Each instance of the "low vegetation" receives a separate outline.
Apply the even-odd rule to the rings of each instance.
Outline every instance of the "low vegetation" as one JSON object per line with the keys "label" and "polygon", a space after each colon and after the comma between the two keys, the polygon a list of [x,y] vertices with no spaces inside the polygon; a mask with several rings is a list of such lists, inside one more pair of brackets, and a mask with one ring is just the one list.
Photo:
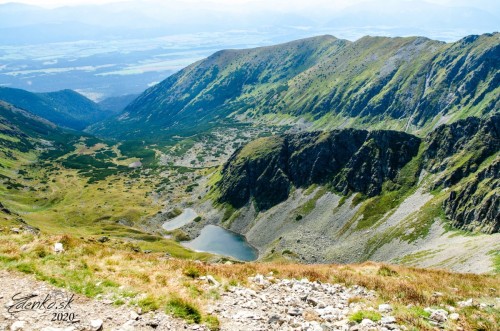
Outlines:
{"label": "low vegetation", "polygon": [[[427,322],[423,308],[455,305],[460,301],[472,298],[478,302],[492,303],[500,290],[500,281],[497,275],[458,274],[441,270],[431,270],[384,265],[369,262],[351,265],[307,265],[287,263],[249,263],[228,265],[165,257],[164,253],[149,253],[135,252],[130,243],[115,239],[103,243],[70,235],[60,236],[43,234],[37,235],[26,233],[15,234],[10,232],[10,225],[3,223],[0,239],[0,268],[32,275],[39,279],[89,297],[101,296],[114,298],[115,305],[136,305],[145,310],[163,309],[192,323],[205,323],[214,329],[218,329],[218,320],[204,312],[207,304],[212,300],[216,300],[220,296],[206,289],[199,277],[205,275],[212,275],[223,284],[220,290],[236,284],[247,284],[247,278],[258,273],[265,274],[272,272],[279,278],[304,278],[348,285],[360,285],[376,292],[377,297],[364,303],[368,306],[376,308],[379,303],[390,302],[394,305],[396,318],[404,324],[419,330],[434,330]],[[456,308],[463,318],[453,325],[462,327],[466,330],[494,330],[500,321],[500,315],[495,311],[476,307]],[[350,318],[356,321],[363,318],[377,318],[377,313],[367,311],[358,312]],[[61,254],[55,254],[52,249],[55,242],[62,242],[66,250]],[[139,299],[138,293],[146,294]]]}

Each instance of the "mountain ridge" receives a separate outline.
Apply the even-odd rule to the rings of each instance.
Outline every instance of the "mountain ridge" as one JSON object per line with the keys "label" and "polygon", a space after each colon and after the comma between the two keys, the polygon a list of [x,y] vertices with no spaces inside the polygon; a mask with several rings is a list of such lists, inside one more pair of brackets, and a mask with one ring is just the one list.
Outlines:
{"label": "mountain ridge", "polygon": [[286,123],[292,125],[303,119],[315,129],[346,127],[378,129],[382,127],[421,134],[430,131],[434,126],[472,115],[481,116],[499,108],[498,101],[500,76],[496,70],[500,66],[498,33],[466,37],[454,43],[445,43],[422,37],[364,37],[353,42],[329,36],[314,37],[277,45],[252,49],[220,51],[203,60],[196,62],[144,92],[119,115],[89,128],[92,133],[117,138],[139,137],[146,139],[156,136],[188,135],[208,129],[218,122],[229,121],[257,123],[261,125]]}

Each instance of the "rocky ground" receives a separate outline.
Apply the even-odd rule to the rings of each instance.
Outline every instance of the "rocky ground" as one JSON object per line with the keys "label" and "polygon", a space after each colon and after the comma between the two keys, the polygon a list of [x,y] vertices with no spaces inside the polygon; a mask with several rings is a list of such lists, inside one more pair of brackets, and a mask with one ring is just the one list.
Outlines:
{"label": "rocky ground", "polygon": [[[391,302],[379,304],[378,309],[365,306],[363,300],[376,299],[376,293],[356,285],[348,288],[342,285],[310,281],[306,279],[276,279],[272,272],[266,276],[258,274],[249,278],[246,286],[223,286],[212,276],[202,276],[197,279],[206,290],[213,290],[220,293],[220,298],[208,302],[204,310],[208,313],[217,316],[222,331],[263,331],[267,330],[314,331],[339,330],[350,331],[368,331],[409,330],[397,322]],[[208,331],[207,325],[187,324],[184,320],[167,315],[160,310],[144,313],[135,305],[126,303],[118,307],[106,297],[91,299],[76,295],[36,280],[32,277],[9,272],[0,271],[0,281],[2,285],[0,296],[0,330],[13,331],[33,330],[42,331],[92,331],[109,330],[116,331],[191,330]],[[440,308],[425,307],[430,325],[441,328],[462,318],[455,308],[450,306]],[[479,304],[472,299],[456,303],[459,308],[476,306],[485,309],[496,305]],[[456,330],[465,330],[456,324]],[[438,292],[434,292],[434,296],[443,296]]]}
{"label": "rocky ground", "polygon": [[[26,276],[21,276],[1,270],[0,277],[1,288],[0,293],[0,330],[20,331],[24,330],[57,331],[71,331],[84,330],[88,331],[107,330],[123,331],[146,330],[209,330],[205,327],[198,325],[189,325],[181,319],[176,319],[160,311],[141,314],[140,309],[124,305],[120,307],[113,306],[113,301],[104,299],[90,299],[75,295],[70,303],[72,294]],[[50,295],[42,308],[35,305],[34,309],[29,306],[30,302],[43,302],[46,298]],[[32,295],[38,295],[28,300],[20,299]],[[50,306],[54,301],[56,305]]]}
{"label": "rocky ground", "polygon": [[[349,321],[348,317],[351,313],[364,307],[358,303],[349,303],[354,298],[372,297],[373,293],[361,287],[346,288],[342,286],[304,280],[276,279],[271,276],[258,275],[250,279],[250,287],[232,286],[227,292],[220,289],[222,296],[206,309],[217,316],[221,322],[221,330],[401,330],[390,313],[390,307],[384,310],[382,319],[377,323],[366,319],[358,324]],[[111,300],[101,299],[89,299],[75,295],[72,299],[72,294],[26,276],[22,276],[2,271],[0,275],[0,281],[3,285],[1,295],[0,330],[18,331],[23,330],[61,331],[80,330],[111,330],[122,331],[145,330],[208,330],[204,325],[188,324],[182,320],[171,317],[162,312],[151,312],[143,314],[137,307],[123,306],[119,307],[113,306]],[[207,282],[207,286],[218,288],[219,284],[209,276],[213,282]],[[43,307],[34,307],[29,302],[45,302]],[[24,299],[27,295],[37,295],[29,300]],[[56,320],[59,312],[63,320]],[[51,306],[52,301],[57,304]]]}
{"label": "rocky ground", "polygon": [[382,318],[377,323],[368,319],[364,319],[358,324],[350,321],[349,316],[354,312],[363,308],[362,303],[356,303],[360,298],[373,297],[374,293],[368,291],[362,287],[356,286],[349,288],[336,284],[329,284],[318,282],[311,282],[306,279],[299,280],[289,279],[276,280],[272,275],[265,277],[260,275],[250,278],[251,287],[233,287],[222,295],[222,300],[217,301],[212,311],[219,316],[222,326],[222,330],[253,330],[301,330],[305,331],[338,330],[402,330],[403,327],[398,326],[394,317],[389,314],[392,310],[391,305],[381,305]]}
{"label": "rocky ground", "polygon": [[[211,304],[206,309],[217,316],[221,322],[221,330],[389,330],[401,330],[390,313],[390,306],[384,307],[382,320],[375,322],[365,319],[359,325],[349,321],[349,314],[363,308],[362,304],[350,302],[361,298],[375,296],[372,292],[360,287],[347,288],[342,286],[304,280],[276,279],[271,275],[267,276],[258,275],[251,278],[249,287],[235,286],[224,292],[212,277],[208,276],[209,280],[205,285],[214,288],[219,288],[222,294],[220,299]],[[30,330],[52,331],[101,330],[131,331],[138,330],[208,330],[204,325],[190,324],[160,312],[143,313],[136,307],[124,305],[120,307],[114,306],[111,300],[85,298],[51,286],[30,277],[3,271],[0,274],[0,281],[3,285],[0,297],[1,302],[0,329],[13,331]],[[33,306],[32,302],[44,302],[43,307]],[[21,299],[32,295],[37,296],[29,299]],[[65,320],[56,320],[59,315]]]}

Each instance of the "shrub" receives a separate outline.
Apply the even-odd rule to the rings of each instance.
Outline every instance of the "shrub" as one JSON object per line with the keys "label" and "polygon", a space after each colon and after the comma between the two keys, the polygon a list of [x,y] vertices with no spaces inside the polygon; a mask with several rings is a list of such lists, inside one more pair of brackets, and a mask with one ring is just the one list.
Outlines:
{"label": "shrub", "polygon": [[199,277],[200,276],[200,272],[196,267],[190,266],[186,268],[183,273],[187,276],[194,279]]}
{"label": "shrub", "polygon": [[204,317],[203,321],[206,326],[212,331],[216,331],[220,330],[220,323],[217,317],[212,315],[208,315]]}
{"label": "shrub", "polygon": [[172,232],[173,239],[178,242],[184,241],[188,241],[191,239],[188,234],[181,230],[177,229]]}

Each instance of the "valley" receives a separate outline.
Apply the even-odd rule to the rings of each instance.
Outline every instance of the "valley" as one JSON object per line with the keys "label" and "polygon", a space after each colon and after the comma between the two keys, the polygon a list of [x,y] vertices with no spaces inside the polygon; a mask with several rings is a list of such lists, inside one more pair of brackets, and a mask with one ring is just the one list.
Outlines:
{"label": "valley", "polygon": [[[498,306],[500,258],[500,192],[499,33],[490,33],[446,43],[421,37],[364,37],[353,42],[327,35],[273,46],[239,50],[224,50],[197,61],[137,95],[97,103],[70,89],[42,94],[0,86],[0,268],[5,270],[1,277],[17,277],[30,286],[44,286],[33,282],[42,281],[95,300],[94,308],[104,315],[103,303],[123,312],[131,309],[140,315],[132,321],[105,321],[106,326],[124,330],[124,322],[144,330],[155,317],[178,328],[226,330],[242,327],[251,319],[249,330],[285,325],[291,329],[314,330],[322,325],[331,329],[364,330],[362,322],[367,315],[376,330],[386,330],[381,318],[397,319],[393,329],[430,330],[493,330],[499,321]],[[336,293],[340,296],[324,304],[340,309],[336,318],[301,296],[310,286],[319,296]],[[298,313],[277,309],[288,301],[277,293],[289,287]],[[436,309],[444,309],[447,315],[457,311],[460,319],[435,320]],[[379,304],[392,304],[391,312],[378,311]],[[53,251],[55,242],[63,245],[64,253]],[[244,313],[229,307],[241,303]],[[263,298],[273,294],[278,304]],[[79,327],[92,328],[86,319]],[[0,321],[6,328],[12,321]],[[161,308],[166,314],[154,315]]]}

